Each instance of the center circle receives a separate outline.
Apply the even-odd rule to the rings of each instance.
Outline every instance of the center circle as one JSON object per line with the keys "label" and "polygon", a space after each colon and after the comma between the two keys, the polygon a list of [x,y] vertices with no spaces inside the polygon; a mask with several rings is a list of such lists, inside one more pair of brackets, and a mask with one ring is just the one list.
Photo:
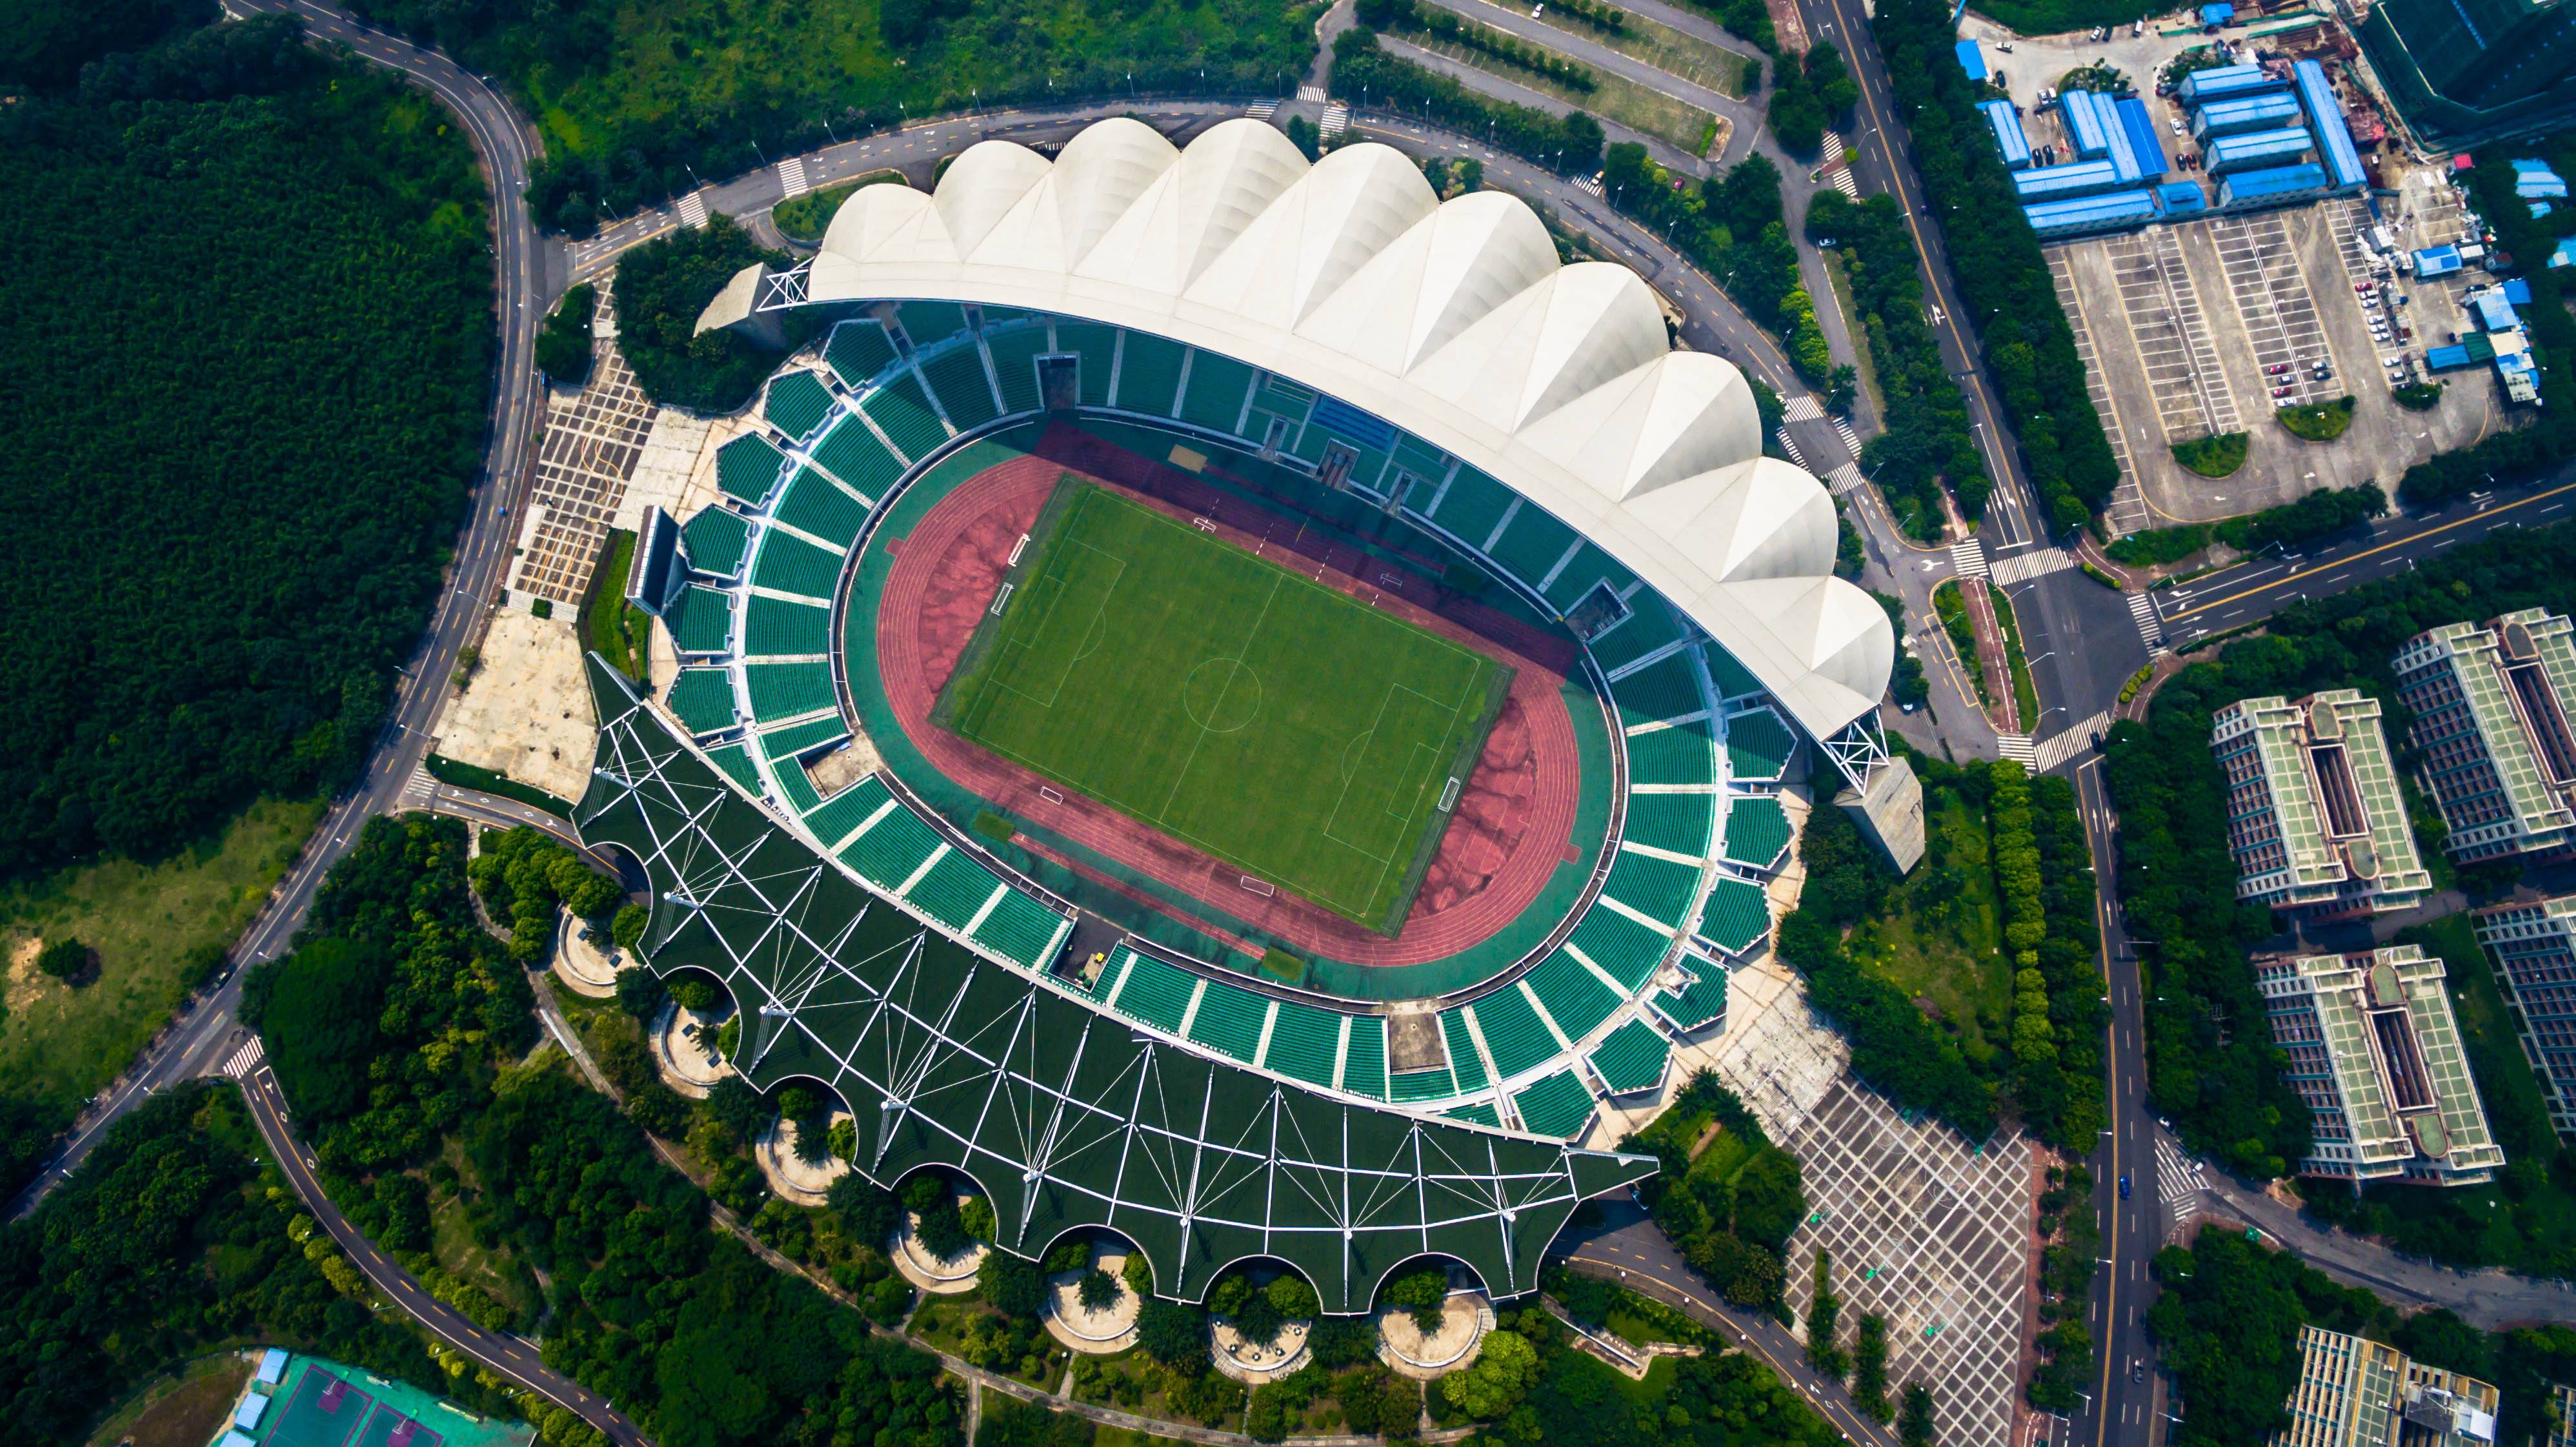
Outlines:
{"label": "center circle", "polygon": [[1258,677],[1238,659],[1216,658],[1200,662],[1185,679],[1182,702],[1191,719],[1209,732],[1230,733],[1247,726],[1259,712],[1263,693]]}

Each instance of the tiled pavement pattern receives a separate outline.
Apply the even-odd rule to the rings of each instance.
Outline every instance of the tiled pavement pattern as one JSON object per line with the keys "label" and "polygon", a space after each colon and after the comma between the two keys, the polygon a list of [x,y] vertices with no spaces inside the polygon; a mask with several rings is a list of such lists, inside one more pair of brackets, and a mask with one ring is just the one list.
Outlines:
{"label": "tiled pavement pattern", "polygon": [[[615,345],[612,333],[595,337],[593,371],[588,385],[572,397],[552,390],[529,503],[533,531],[522,534],[522,550],[511,585],[517,591],[578,607],[657,410],[638,388]],[[598,302],[603,316],[610,315],[611,300],[604,281]]]}
{"label": "tiled pavement pattern", "polygon": [[1811,1296],[1814,1248],[1826,1247],[1845,1324],[1875,1312],[1889,1321],[1891,1384],[1923,1381],[1935,1391],[1937,1440],[1952,1447],[2008,1447],[2015,1414],[2024,1311],[2032,1162],[2028,1147],[2016,1134],[1975,1150],[1945,1126],[1907,1119],[1848,1074],[1845,1042],[1813,1023],[1800,989],[1767,957],[1731,972],[1728,1032],[1718,1047],[1719,1071],[1780,1143],[1800,1160],[1811,1214],[1788,1245],[1789,1296],[1802,1321]]}
{"label": "tiled pavement pattern", "polygon": [[2119,468],[2120,481],[2103,513],[2106,526],[2114,538],[2152,526],[2132,464],[2123,428],[2098,365],[2089,327],[2062,247],[2045,251],[2059,301],[2073,333],[2076,352],[2085,370],[2089,394]]}
{"label": "tiled pavement pattern", "polygon": [[2317,382],[2310,371],[2314,363],[2329,356],[2316,302],[2283,221],[2277,214],[2259,214],[2238,219],[2216,219],[2207,223],[2258,365],[2291,367],[2287,374],[2265,374],[2265,390],[2286,385],[2293,393],[2275,405],[2305,404],[2344,392],[2342,381]]}

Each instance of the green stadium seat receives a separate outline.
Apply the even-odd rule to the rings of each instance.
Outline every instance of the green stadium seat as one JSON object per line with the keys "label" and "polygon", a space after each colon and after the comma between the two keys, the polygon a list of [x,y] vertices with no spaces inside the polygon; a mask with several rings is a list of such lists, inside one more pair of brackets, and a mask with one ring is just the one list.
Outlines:
{"label": "green stadium seat", "polygon": [[1388,1094],[1384,1019],[1374,1015],[1352,1017],[1343,1070],[1342,1089],[1351,1093],[1384,1100]]}
{"label": "green stadium seat", "polygon": [[1494,1106],[1487,1102],[1477,1102],[1453,1108],[1443,1113],[1444,1117],[1491,1128],[1500,1128],[1500,1118]]}
{"label": "green stadium seat", "polygon": [[1147,333],[1128,331],[1123,344],[1114,406],[1124,410],[1169,417],[1178,394],[1186,348],[1180,343]]}
{"label": "green stadium seat", "polygon": [[1248,1064],[1255,1060],[1272,1001],[1265,997],[1216,980],[1208,981],[1185,1038]]}
{"label": "green stadium seat", "polygon": [[848,730],[836,713],[764,731],[758,739],[762,752],[772,763],[802,755],[847,737]]}
{"label": "green stadium seat", "polygon": [[1255,369],[1241,362],[1201,349],[1194,353],[1180,412],[1181,419],[1222,433],[1234,434],[1255,379]]}
{"label": "green stadium seat", "polygon": [[1694,932],[1728,955],[1741,955],[1767,935],[1771,924],[1767,893],[1757,884],[1722,874],[1715,880]]}
{"label": "green stadium seat", "polygon": [[729,672],[721,668],[683,668],[675,676],[666,695],[667,705],[680,722],[694,734],[703,735],[731,727],[736,723],[735,697]]}
{"label": "green stadium seat", "polygon": [[1627,1095],[1653,1088],[1662,1082],[1671,1052],[1670,1041],[1643,1019],[1633,1019],[1608,1035],[1588,1057],[1592,1069],[1611,1095]]}
{"label": "green stadium seat", "polygon": [[967,431],[995,419],[1000,413],[980,348],[970,342],[940,353],[919,365],[948,420],[960,431]]}
{"label": "green stadium seat", "polygon": [[744,671],[749,699],[755,719],[762,722],[787,719],[835,706],[835,697],[828,663],[821,661],[779,663],[766,662],[746,664]]}
{"label": "green stadium seat", "polygon": [[898,890],[943,843],[934,831],[908,808],[899,805],[840,851],[839,857],[865,880],[888,894]]}
{"label": "green stadium seat", "polygon": [[1328,1088],[1334,1083],[1340,1044],[1342,1014],[1288,1001],[1280,1001],[1267,1052],[1261,1063],[1274,1073]]}
{"label": "green stadium seat", "polygon": [[1671,937],[1596,903],[1580,920],[1567,942],[1569,948],[1578,950],[1632,992],[1643,985],[1670,949]]}
{"label": "green stadium seat", "polygon": [[1520,1074],[1559,1054],[1562,1049],[1516,984],[1484,995],[1468,1006],[1483,1037],[1496,1070],[1504,1077]]}
{"label": "green stadium seat", "polygon": [[1484,473],[1462,465],[1456,472],[1431,519],[1469,545],[1480,550],[1517,495]]}
{"label": "green stadium seat", "polygon": [[1688,923],[1701,869],[1623,849],[1616,857],[1603,894],[1676,930]]}
{"label": "green stadium seat", "polygon": [[1115,996],[1109,1000],[1112,1010],[1171,1034],[1178,1034],[1190,1001],[1200,981],[1200,977],[1148,956],[1133,955]]}
{"label": "green stadium seat", "polygon": [[956,302],[941,300],[910,300],[900,304],[897,320],[916,349],[929,347],[966,329],[965,307]]}
{"label": "green stadium seat", "polygon": [[691,517],[681,528],[682,547],[693,570],[724,578],[739,577],[748,546],[751,525],[740,515],[721,507],[709,506]]}
{"label": "green stadium seat", "polygon": [[1559,612],[1570,612],[1599,584],[1607,582],[1615,592],[1634,582],[1634,575],[1588,541],[1571,560],[1567,561],[1544,591],[1544,595]]}
{"label": "green stadium seat", "polygon": [[1513,1095],[1513,1104],[1527,1130],[1532,1134],[1559,1139],[1571,1139],[1587,1129],[1594,1113],[1594,1098],[1569,1070],[1548,1075]]}
{"label": "green stadium seat", "polygon": [[755,794],[761,792],[762,786],[748,750],[744,744],[735,741],[707,750],[707,757],[718,769],[748,792]]}
{"label": "green stadium seat", "polygon": [[1713,833],[1716,801],[1714,793],[1632,793],[1627,797],[1623,835],[1627,841],[1695,858],[1707,858]]}
{"label": "green stadium seat", "polygon": [[718,450],[718,485],[723,492],[754,506],[761,504],[776,486],[785,462],[784,454],[764,436],[747,433],[724,444]]}
{"label": "green stadium seat", "polygon": [[1709,707],[1687,650],[1649,664],[1612,682],[1611,690],[1625,727],[1633,728],[1647,722],[1668,720],[1702,712]]}
{"label": "green stadium seat", "polygon": [[1726,998],[1726,974],[1722,967],[1685,955],[1681,961],[1689,982],[1680,990],[1660,989],[1650,997],[1649,1004],[1657,1014],[1676,1029],[1686,1033],[1699,1030],[1724,1018]]}
{"label": "green stadium seat", "polygon": [[1711,644],[1702,650],[1716,695],[1720,700],[1732,700],[1756,694],[1760,691],[1760,684],[1743,665],[1721,647]]}
{"label": "green stadium seat", "polygon": [[765,530],[762,536],[750,581],[756,586],[778,592],[822,600],[831,597],[842,567],[843,556],[777,530]]}
{"label": "green stadium seat", "polygon": [[1575,959],[1560,950],[1549,955],[1522,978],[1566,1038],[1578,1040],[1609,1017],[1622,999]]}
{"label": "green stadium seat", "polygon": [[916,461],[942,445],[950,435],[934,413],[919,378],[909,373],[900,374],[865,400],[861,407],[895,446]]}
{"label": "green stadium seat", "polygon": [[1481,1089],[1489,1083],[1489,1074],[1469,1032],[1462,1009],[1442,1011],[1439,1017],[1447,1050],[1450,1071],[1456,1083],[1456,1088],[1463,1093]]}
{"label": "green stadium seat", "polygon": [[730,601],[724,593],[698,586],[689,586],[665,608],[664,621],[675,651],[684,654],[720,654],[728,649],[732,621]]}
{"label": "green stadium seat", "polygon": [[1060,323],[1055,328],[1056,344],[1059,351],[1074,353],[1079,359],[1078,378],[1079,405],[1086,407],[1109,406],[1120,333],[1114,327],[1085,323]]}
{"label": "green stadium seat", "polygon": [[1044,326],[1010,331],[991,336],[987,343],[995,378],[1000,390],[1004,411],[1012,415],[1034,412],[1043,404],[1036,371],[1036,359],[1050,350],[1048,334]]}
{"label": "green stadium seat", "polygon": [[1725,840],[1723,859],[1746,867],[1767,870],[1777,865],[1785,854],[1793,834],[1780,800],[1772,795],[1739,795],[1731,797],[1724,824]]}
{"label": "green stadium seat", "polygon": [[745,634],[745,655],[750,658],[818,655],[828,653],[830,608],[753,594],[746,601]]}
{"label": "green stadium seat", "polygon": [[971,936],[974,941],[1029,969],[1043,970],[1050,962],[1061,937],[1067,933],[1067,919],[1033,897],[1014,888],[996,903]]}
{"label": "green stadium seat", "polygon": [[867,505],[814,468],[802,469],[793,477],[772,516],[775,521],[845,548],[855,540],[868,515]]}
{"label": "green stadium seat", "polygon": [[815,372],[800,370],[779,375],[769,383],[763,406],[763,417],[786,436],[800,441],[814,433],[831,414],[835,406],[835,397]]}
{"label": "green stadium seat", "polygon": [[896,360],[898,355],[882,324],[873,318],[863,318],[842,323],[834,328],[826,347],[826,362],[843,381],[853,388],[863,388]]}
{"label": "green stadium seat", "polygon": [[1628,598],[1629,618],[1597,634],[1586,643],[1597,665],[1607,672],[1621,668],[1666,646],[1682,636],[1682,626],[1667,606],[1650,591],[1642,590]]}
{"label": "green stadium seat", "polygon": [[1486,551],[1493,561],[1530,589],[1536,591],[1568,550],[1576,545],[1577,536],[1573,530],[1535,505],[1524,503],[1502,534]]}
{"label": "green stadium seat", "polygon": [[1631,786],[1652,785],[1713,786],[1719,774],[1714,745],[1714,725],[1706,720],[1696,720],[1628,735],[1624,739]]}
{"label": "green stadium seat", "polygon": [[1438,477],[1448,470],[1450,459],[1446,453],[1410,433],[1399,432],[1392,449],[1392,461],[1414,474]]}
{"label": "green stadium seat", "polygon": [[1775,782],[1783,775],[1796,743],[1788,726],[1769,708],[1760,708],[1731,715],[1726,721],[1725,734],[1730,779],[1751,782]]}
{"label": "green stadium seat", "polygon": [[786,803],[800,816],[818,806],[820,802],[819,793],[801,764],[792,757],[773,759],[771,768]]}
{"label": "green stadium seat", "polygon": [[836,846],[867,821],[888,798],[881,784],[874,792],[862,787],[846,788],[805,815],[804,823],[826,849]]}
{"label": "green stadium seat", "polygon": [[1001,881],[975,858],[953,847],[936,861],[904,898],[953,932],[962,932],[973,921],[1002,886]]}
{"label": "green stadium seat", "polygon": [[846,416],[827,433],[811,454],[814,463],[871,500],[883,498],[901,478],[907,466],[857,416]]}
{"label": "green stadium seat", "polygon": [[1400,1104],[1414,1104],[1447,1098],[1457,1093],[1450,1071],[1444,1068],[1396,1073],[1389,1078],[1389,1099]]}

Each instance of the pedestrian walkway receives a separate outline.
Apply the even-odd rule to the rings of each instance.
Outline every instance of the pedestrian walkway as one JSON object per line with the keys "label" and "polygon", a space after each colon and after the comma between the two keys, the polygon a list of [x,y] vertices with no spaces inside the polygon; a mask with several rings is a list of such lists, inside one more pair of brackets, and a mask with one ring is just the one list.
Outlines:
{"label": "pedestrian walkway", "polygon": [[2110,715],[2105,710],[2038,743],[2035,749],[2035,772],[2045,773],[2056,769],[2090,746],[2095,734],[2109,727]]}
{"label": "pedestrian walkway", "polygon": [[2026,770],[2037,771],[2037,758],[2035,744],[2029,735],[2016,733],[1998,733],[1998,746],[2003,758],[2021,763]]}
{"label": "pedestrian walkway", "polygon": [[2201,1205],[2208,1185],[2205,1166],[2198,1158],[2186,1156],[2170,1138],[2159,1131],[2155,1139],[2155,1162],[2158,1199],[2166,1220],[2169,1239],[2195,1222],[2201,1213]]}
{"label": "pedestrian walkway", "polygon": [[1296,98],[1299,102],[1316,103],[1326,102],[1329,98],[1327,91],[1324,87],[1312,85],[1301,85],[1296,92]]}
{"label": "pedestrian walkway", "polygon": [[1986,577],[1991,573],[1982,543],[1973,537],[1953,544],[1949,551],[1955,569],[1961,576]]}
{"label": "pedestrian walkway", "polygon": [[2126,600],[2141,637],[2155,654],[2164,652],[2166,637],[2151,592],[2131,592],[2126,595]]}
{"label": "pedestrian walkway", "polygon": [[1791,461],[1802,468],[1806,465],[1803,456],[1785,427],[1775,430],[1775,439]]}
{"label": "pedestrian walkway", "polygon": [[710,218],[703,192],[693,191],[681,199],[676,208],[679,219],[683,225],[692,228],[703,228]]}
{"label": "pedestrian walkway", "polygon": [[1349,112],[1347,106],[1337,101],[1328,105],[1324,111],[1319,126],[1319,134],[1322,140],[1330,141],[1343,133],[1349,127]]}
{"label": "pedestrian walkway", "polygon": [[1600,180],[1597,176],[1577,176],[1572,179],[1572,184],[1596,198],[1604,198],[1605,192]]}
{"label": "pedestrian walkway", "polygon": [[2079,563],[2072,553],[2060,548],[2040,548],[1996,560],[1992,565],[1990,575],[1997,584],[2010,585],[2074,567]]}
{"label": "pedestrian walkway", "polygon": [[782,188],[782,199],[791,198],[808,191],[810,187],[804,159],[799,156],[789,158],[780,162],[777,168]]}
{"label": "pedestrian walkway", "polygon": [[1860,196],[1858,186],[1847,165],[1838,161],[1826,168],[1824,178],[1826,182],[1849,199],[1858,200]]}
{"label": "pedestrian walkway", "polygon": [[1834,416],[1832,421],[1837,433],[1841,436],[1853,457],[1857,459],[1862,447],[1861,440],[1846,418],[1841,416]]}
{"label": "pedestrian walkway", "polygon": [[1268,121],[1273,118],[1280,103],[1274,99],[1252,104],[1247,108],[1246,115],[1255,120]]}
{"label": "pedestrian walkway", "polygon": [[1814,395],[1801,393],[1785,399],[1783,406],[1783,417],[1785,421],[1794,422],[1822,420],[1825,416],[1824,410]]}
{"label": "pedestrian walkway", "polygon": [[1856,463],[1847,463],[1826,475],[1831,491],[1837,495],[1847,494],[1862,486],[1865,480]]}
{"label": "pedestrian walkway", "polygon": [[429,774],[424,766],[416,764],[400,796],[400,805],[404,810],[427,808],[434,799],[437,785],[435,779]]}
{"label": "pedestrian walkway", "polygon": [[261,1063],[264,1057],[264,1048],[260,1037],[254,1036],[225,1061],[221,1073],[226,1077],[238,1080],[246,1076]]}

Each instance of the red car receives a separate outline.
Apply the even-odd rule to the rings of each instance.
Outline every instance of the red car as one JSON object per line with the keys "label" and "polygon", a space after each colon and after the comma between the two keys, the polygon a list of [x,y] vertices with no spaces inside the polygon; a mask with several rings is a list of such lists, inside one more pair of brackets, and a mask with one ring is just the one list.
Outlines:
{"label": "red car", "polygon": [[2292,394],[2293,388],[2286,386],[2272,388],[2271,396],[2276,399],[2286,398]]}
{"label": "red car", "polygon": [[2292,369],[2289,364],[2275,364],[2264,367],[2265,375],[2281,375],[2289,373]]}

